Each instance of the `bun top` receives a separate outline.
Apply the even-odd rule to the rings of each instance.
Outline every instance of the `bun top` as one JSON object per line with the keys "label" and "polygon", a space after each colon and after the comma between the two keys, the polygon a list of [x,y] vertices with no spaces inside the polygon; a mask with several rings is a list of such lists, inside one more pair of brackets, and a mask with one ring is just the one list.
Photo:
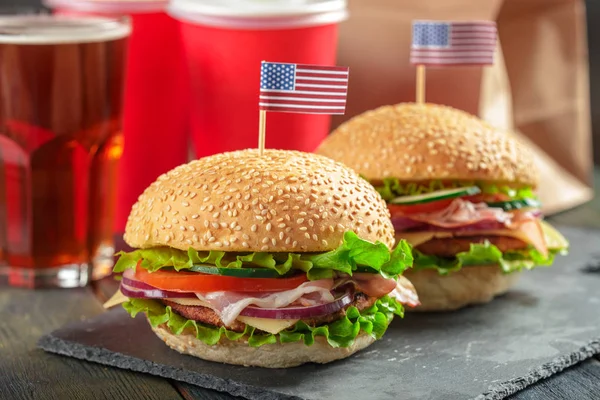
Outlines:
{"label": "bun top", "polygon": [[327,156],[352,168],[374,183],[385,178],[396,178],[402,181],[452,180],[467,181],[487,181],[508,183],[518,185],[537,186],[538,178],[533,156],[527,148],[509,133],[498,130],[475,116],[450,107],[431,104],[402,103],[394,106],[384,106],[357,116],[338,127],[318,148],[317,153]]}
{"label": "bun top", "polygon": [[133,207],[127,222],[124,237],[127,244],[136,248],[146,248],[164,246],[185,250],[191,247],[197,250],[284,252],[319,252],[335,249],[342,243],[344,232],[351,230],[364,239],[372,242],[379,241],[392,248],[394,241],[394,232],[386,204],[369,183],[347,167],[328,158],[313,154],[294,151],[266,150],[261,157],[256,149],[212,155],[180,166],[161,176],[145,190]]}

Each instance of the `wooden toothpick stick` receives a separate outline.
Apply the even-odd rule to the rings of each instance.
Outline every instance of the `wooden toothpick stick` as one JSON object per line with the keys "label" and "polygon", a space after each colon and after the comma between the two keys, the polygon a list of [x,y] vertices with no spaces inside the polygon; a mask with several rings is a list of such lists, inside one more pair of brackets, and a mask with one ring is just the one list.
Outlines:
{"label": "wooden toothpick stick", "polygon": [[266,110],[260,110],[259,113],[259,141],[258,139],[259,154],[262,156],[264,152],[265,147],[266,135],[265,133],[266,129]]}
{"label": "wooden toothpick stick", "polygon": [[426,77],[426,70],[424,65],[417,65],[416,86],[416,102],[422,105],[425,101]]}

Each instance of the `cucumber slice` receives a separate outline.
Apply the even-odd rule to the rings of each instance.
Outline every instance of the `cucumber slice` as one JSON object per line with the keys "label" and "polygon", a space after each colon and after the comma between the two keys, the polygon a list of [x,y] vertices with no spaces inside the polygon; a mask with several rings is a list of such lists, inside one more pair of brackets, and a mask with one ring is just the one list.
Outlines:
{"label": "cucumber slice", "polygon": [[419,195],[407,196],[402,196],[394,199],[389,203],[395,204],[408,205],[421,204],[436,201],[478,194],[482,191],[476,186],[471,186],[469,187],[456,188],[450,189],[440,190],[433,192]]}
{"label": "cucumber slice", "polygon": [[527,199],[523,199],[513,200],[502,202],[491,202],[486,204],[490,207],[501,208],[506,211],[522,209],[523,208],[537,208],[541,207],[541,202],[536,199]]}
{"label": "cucumber slice", "polygon": [[281,275],[275,270],[263,268],[223,268],[207,265],[193,265],[190,269],[191,271],[214,275],[217,275],[246,278],[275,278],[284,277],[288,275]]}

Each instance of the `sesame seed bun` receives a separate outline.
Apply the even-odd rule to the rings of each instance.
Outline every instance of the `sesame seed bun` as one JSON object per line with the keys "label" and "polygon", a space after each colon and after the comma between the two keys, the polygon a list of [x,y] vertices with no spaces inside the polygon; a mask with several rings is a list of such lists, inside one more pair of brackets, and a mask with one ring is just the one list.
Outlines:
{"label": "sesame seed bun", "polygon": [[284,252],[318,252],[331,250],[340,246],[345,231],[354,231],[359,237],[372,242],[379,241],[391,248],[394,243],[394,232],[386,205],[370,184],[344,165],[315,154],[292,151],[266,150],[261,157],[256,149],[212,155],[180,166],[161,176],[145,190],[133,207],[127,222],[124,237],[127,244],[136,248],[148,248],[162,246],[185,250],[191,247],[197,250]]}
{"label": "sesame seed bun", "polygon": [[367,347],[377,339],[361,331],[351,346],[334,348],[330,346],[323,336],[317,336],[313,345],[307,346],[302,342],[266,344],[257,348],[249,346],[246,340],[242,339],[235,341],[223,340],[216,345],[212,346],[206,344],[191,334],[187,333],[176,335],[170,332],[169,328],[164,325],[160,325],[153,329],[154,333],[160,338],[171,348],[183,354],[188,354],[205,360],[237,365],[271,368],[287,368],[297,366],[309,362],[322,364],[349,357],[356,352]]}
{"label": "sesame seed bun", "polygon": [[532,153],[510,134],[494,128],[477,117],[450,107],[432,104],[401,103],[393,106],[384,106],[357,116],[338,127],[317,149],[317,153],[327,156],[352,168],[374,183],[387,178],[396,178],[402,181],[454,180],[499,182],[536,187],[538,179]]}
{"label": "sesame seed bun", "polygon": [[407,311],[447,311],[456,310],[469,305],[488,303],[496,296],[506,293],[518,280],[520,273],[516,272],[505,274],[498,265],[487,265],[483,266],[467,266],[458,271],[442,276],[435,270],[431,269],[419,270],[407,270],[403,275],[413,283],[419,296],[420,306],[412,309],[407,307]]}

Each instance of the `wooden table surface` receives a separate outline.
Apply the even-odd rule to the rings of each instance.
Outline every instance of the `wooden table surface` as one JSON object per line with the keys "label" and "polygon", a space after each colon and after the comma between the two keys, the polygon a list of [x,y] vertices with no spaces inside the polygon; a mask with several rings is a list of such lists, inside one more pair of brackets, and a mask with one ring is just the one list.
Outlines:
{"label": "wooden table surface", "polygon": [[[41,336],[70,322],[93,317],[103,311],[100,303],[116,290],[117,284],[111,279],[106,279],[90,287],[80,289],[31,291],[11,288],[0,288],[0,399],[146,399],[166,400],[171,399],[235,399],[228,395],[178,382],[46,353],[36,348],[36,342]],[[509,398],[521,400],[546,399],[600,399],[600,356],[584,362],[548,379],[533,385]],[[600,228],[600,196],[588,204],[552,217],[553,222],[580,226]],[[595,173],[596,188],[600,188],[600,168]]]}

